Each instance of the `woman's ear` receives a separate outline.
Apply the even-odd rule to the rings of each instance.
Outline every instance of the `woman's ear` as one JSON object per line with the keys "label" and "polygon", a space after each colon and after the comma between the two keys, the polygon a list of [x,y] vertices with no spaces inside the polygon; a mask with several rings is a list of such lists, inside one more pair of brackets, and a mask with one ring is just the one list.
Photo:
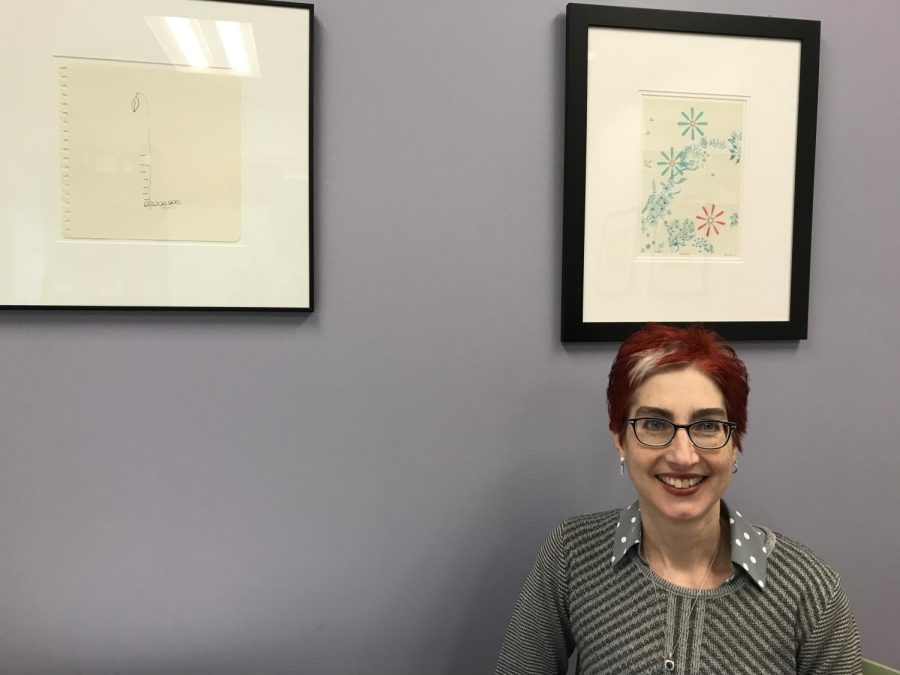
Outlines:
{"label": "woman's ear", "polygon": [[624,457],[626,452],[622,443],[622,434],[612,433],[613,438],[615,447],[618,453],[619,457]]}

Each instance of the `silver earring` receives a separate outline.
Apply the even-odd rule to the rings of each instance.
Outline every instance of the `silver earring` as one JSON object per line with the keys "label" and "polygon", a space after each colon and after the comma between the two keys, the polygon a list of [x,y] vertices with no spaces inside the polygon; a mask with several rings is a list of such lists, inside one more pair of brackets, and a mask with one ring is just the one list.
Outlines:
{"label": "silver earring", "polygon": [[733,474],[737,473],[738,469],[738,465],[737,461],[734,461],[731,472]]}
{"label": "silver earring", "polygon": [[624,457],[620,456],[620,475],[624,476],[625,472],[625,461]]}

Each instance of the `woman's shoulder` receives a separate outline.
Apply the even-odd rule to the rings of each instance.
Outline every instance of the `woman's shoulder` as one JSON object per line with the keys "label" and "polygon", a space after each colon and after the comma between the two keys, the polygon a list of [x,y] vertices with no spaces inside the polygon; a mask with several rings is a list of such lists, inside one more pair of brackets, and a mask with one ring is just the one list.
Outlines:
{"label": "woman's shoulder", "polygon": [[797,540],[776,531],[772,531],[774,543],[769,559],[770,563],[777,563],[788,566],[803,569],[805,574],[812,574],[830,579],[837,579],[839,575],[836,570],[832,567],[818,554],[808,546]]}
{"label": "woman's shoulder", "polygon": [[574,516],[567,518],[561,523],[559,527],[566,532],[585,532],[608,531],[612,532],[616,527],[621,510],[609,510],[598,512]]}
{"label": "woman's shoulder", "polygon": [[783,588],[792,588],[806,594],[811,593],[823,602],[841,591],[840,574],[819,555],[806,545],[792,538],[777,532],[772,532],[774,543],[768,557],[768,574],[773,583]]}
{"label": "woman's shoulder", "polygon": [[575,548],[580,548],[585,544],[590,543],[592,547],[610,542],[617,525],[620,510],[605,511],[568,517],[556,526],[550,536],[550,540],[555,542],[557,546],[567,550]]}

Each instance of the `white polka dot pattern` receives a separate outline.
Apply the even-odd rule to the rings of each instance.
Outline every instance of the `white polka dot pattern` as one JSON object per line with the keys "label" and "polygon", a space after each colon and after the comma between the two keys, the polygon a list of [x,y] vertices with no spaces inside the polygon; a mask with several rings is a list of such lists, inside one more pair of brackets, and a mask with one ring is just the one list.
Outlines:
{"label": "white polka dot pattern", "polygon": [[[766,577],[768,552],[764,544],[765,540],[764,533],[750,523],[737,511],[731,511],[725,502],[721,502],[722,513],[727,515],[731,528],[731,535],[734,543],[731,548],[731,558],[736,570],[749,575],[760,588],[764,588],[764,581]],[[637,500],[627,508],[621,511],[616,526],[612,554],[610,560],[610,565],[623,564],[630,549],[637,547],[640,542],[642,530],[639,516],[630,514],[640,512]],[[752,538],[750,532],[757,534]]]}

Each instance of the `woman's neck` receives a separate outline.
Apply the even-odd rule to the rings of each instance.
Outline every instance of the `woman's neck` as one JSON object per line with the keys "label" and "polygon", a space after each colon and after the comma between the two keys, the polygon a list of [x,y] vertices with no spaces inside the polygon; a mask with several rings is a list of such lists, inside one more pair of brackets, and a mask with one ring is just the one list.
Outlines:
{"label": "woman's neck", "polygon": [[730,547],[729,528],[721,517],[718,506],[702,519],[695,521],[673,521],[649,510],[641,509],[642,533],[642,542],[647,562],[655,573],[674,584],[695,589],[718,587],[730,574]]}

